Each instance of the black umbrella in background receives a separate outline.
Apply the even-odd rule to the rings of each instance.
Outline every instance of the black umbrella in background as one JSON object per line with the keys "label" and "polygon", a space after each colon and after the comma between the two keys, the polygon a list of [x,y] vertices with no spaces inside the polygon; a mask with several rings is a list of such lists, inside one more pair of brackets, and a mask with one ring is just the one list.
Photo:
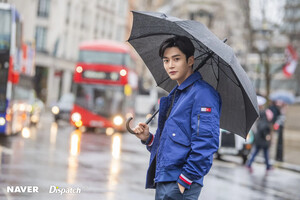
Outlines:
{"label": "black umbrella in background", "polygon": [[[204,80],[216,89],[219,93],[222,99],[222,107],[220,123],[221,128],[237,134],[245,138],[253,124],[259,115],[256,94],[253,86],[246,73],[239,63],[232,48],[219,39],[205,26],[199,22],[191,20],[184,20],[161,13],[153,12],[139,12],[133,11],[133,24],[131,34],[128,40],[141,57],[153,76],[158,86],[169,92],[176,86],[177,82],[170,79],[163,66],[163,63],[158,54],[160,44],[165,40],[176,35],[186,36],[191,39],[195,47],[195,59],[194,70],[198,70],[201,74]],[[130,119],[127,122],[127,129],[132,133],[129,126]],[[151,119],[147,121],[149,123]]]}

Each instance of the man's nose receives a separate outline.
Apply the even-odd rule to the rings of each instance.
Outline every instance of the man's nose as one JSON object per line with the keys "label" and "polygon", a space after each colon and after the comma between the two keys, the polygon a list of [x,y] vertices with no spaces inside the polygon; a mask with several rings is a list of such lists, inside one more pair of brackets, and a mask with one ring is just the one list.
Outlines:
{"label": "man's nose", "polygon": [[173,61],[169,61],[168,66],[168,68],[173,68],[175,66],[173,64],[175,63]]}

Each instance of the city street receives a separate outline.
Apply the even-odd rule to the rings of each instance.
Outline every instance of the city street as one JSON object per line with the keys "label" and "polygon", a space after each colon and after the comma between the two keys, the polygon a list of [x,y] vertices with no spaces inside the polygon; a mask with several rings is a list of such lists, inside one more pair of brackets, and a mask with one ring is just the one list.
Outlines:
{"label": "city street", "polygon": [[[0,199],[7,200],[68,199],[72,200],[76,199],[134,200],[147,200],[154,199],[154,190],[144,190],[146,172],[149,156],[143,145],[132,135],[128,133],[109,136],[102,133],[97,133],[76,131],[66,122],[53,123],[53,119],[50,113],[45,113],[38,127],[33,127],[29,130],[15,136],[0,138]],[[215,200],[250,200],[254,199],[275,200],[293,200],[300,199],[300,173],[277,168],[265,175],[264,164],[253,164],[254,174],[249,174],[245,167],[241,165],[239,158],[230,158],[231,162],[226,159],[225,161],[214,160],[213,168],[205,179],[200,199]],[[26,187],[26,192],[21,192],[25,185],[33,187]]]}
{"label": "city street", "polygon": [[[155,200],[155,189],[145,189],[146,176],[150,155],[146,148],[127,126],[128,132],[123,133],[125,118],[135,117],[131,125],[132,129],[139,122],[146,122],[146,114],[159,112],[165,127],[161,134],[147,139],[157,157],[152,155],[151,166],[158,165],[155,181],[169,181],[180,177],[181,185],[189,184],[212,166],[205,178],[199,199],[204,200],[300,200],[300,125],[299,121],[300,105],[300,0],[271,1],[247,0],[206,1],[202,0],[184,1],[149,0],[145,1],[101,0],[84,1],[80,0],[57,1],[45,0],[0,0],[0,200]],[[253,146],[263,149],[254,160],[245,164],[254,151]],[[212,164],[210,159],[217,147],[218,133],[225,131],[220,136],[219,149]],[[150,126],[150,131],[154,134],[157,128],[157,116]],[[147,186],[152,185],[151,181],[147,181]],[[160,98],[169,94],[167,99]],[[143,131],[136,128],[136,133]]]}

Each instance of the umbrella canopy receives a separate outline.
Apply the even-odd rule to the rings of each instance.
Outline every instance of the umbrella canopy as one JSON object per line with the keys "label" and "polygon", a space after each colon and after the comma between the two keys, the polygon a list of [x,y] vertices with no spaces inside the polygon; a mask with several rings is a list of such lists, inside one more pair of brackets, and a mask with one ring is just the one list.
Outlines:
{"label": "umbrella canopy", "polygon": [[219,39],[205,26],[199,22],[190,20],[184,20],[161,13],[153,12],[137,12],[133,11],[133,25],[130,37],[128,41],[135,49],[141,57],[153,76],[158,86],[169,92],[177,85],[177,82],[170,79],[163,66],[163,63],[158,53],[160,45],[163,41],[175,35],[185,36],[191,39],[195,48],[195,56],[194,70],[199,70],[204,80],[216,89],[219,93],[222,99],[222,107],[220,123],[220,127],[224,129],[237,134],[245,138],[250,129],[258,116],[258,109],[255,91],[251,82],[243,69],[239,63],[231,47],[227,45]]}
{"label": "umbrella canopy", "polygon": [[285,91],[277,91],[270,94],[270,99],[273,101],[281,101],[287,104],[293,104],[295,101],[295,97],[292,93]]}

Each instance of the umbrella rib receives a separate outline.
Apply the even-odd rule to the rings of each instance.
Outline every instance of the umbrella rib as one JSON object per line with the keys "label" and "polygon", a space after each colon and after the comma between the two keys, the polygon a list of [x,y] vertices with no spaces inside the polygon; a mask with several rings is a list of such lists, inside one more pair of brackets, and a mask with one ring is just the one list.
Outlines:
{"label": "umbrella rib", "polygon": [[[217,76],[214,68],[212,63],[213,61],[213,59],[211,59],[211,64],[213,73],[217,81],[217,87],[215,88],[218,88],[219,80],[219,73],[218,75],[218,76]],[[218,56],[218,60],[217,67],[219,63],[219,58]]]}
{"label": "umbrella rib", "polygon": [[[216,87],[218,91],[219,82],[220,72],[220,67],[218,67],[218,73],[217,86]],[[220,58],[218,56],[218,64],[220,62]]]}
{"label": "umbrella rib", "polygon": [[[236,81],[231,78],[231,76],[230,78],[228,74],[226,74],[226,72],[220,67],[218,68],[224,73],[226,77],[230,79],[236,86],[240,87],[240,84],[235,82]],[[213,58],[212,59],[215,63],[216,61],[217,66],[218,65],[217,61]],[[227,66],[227,67],[231,65],[228,65],[226,62]]]}
{"label": "umbrella rib", "polygon": [[[194,58],[195,59],[197,59],[201,57],[210,53],[211,52],[206,52]],[[197,50],[201,51],[198,49],[197,49]]]}
{"label": "umbrella rib", "polygon": [[198,44],[200,48],[196,48],[195,46],[195,50],[196,49],[200,52],[210,53],[210,49],[208,48],[204,45],[207,49],[206,51],[204,47],[203,49],[203,44],[192,35],[191,34],[192,38],[190,38],[190,39],[195,41],[196,43],[197,44]]}

